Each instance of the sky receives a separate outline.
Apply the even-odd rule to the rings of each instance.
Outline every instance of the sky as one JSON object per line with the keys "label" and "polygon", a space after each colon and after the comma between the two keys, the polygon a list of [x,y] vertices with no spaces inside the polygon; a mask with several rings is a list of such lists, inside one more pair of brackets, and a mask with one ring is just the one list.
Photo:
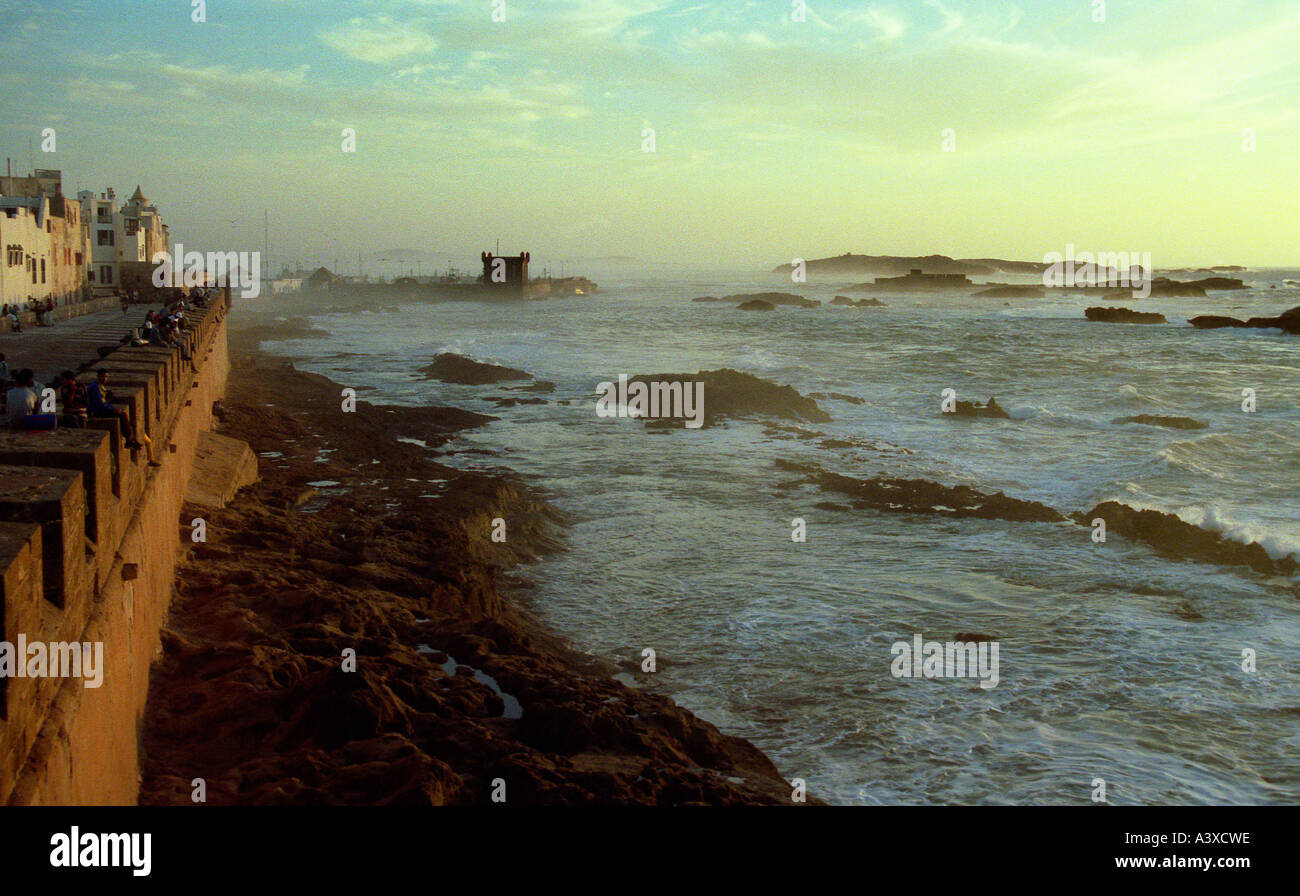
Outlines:
{"label": "sky", "polygon": [[[270,265],[325,263],[355,273],[358,253],[422,249],[470,268],[481,249],[531,250],[535,262],[618,256],[661,265],[769,268],[785,261],[851,252],[1039,259],[1055,250],[1151,252],[1156,266],[1300,266],[1300,4],[1293,0],[898,0],[894,2],[634,0],[111,0],[0,1],[0,144],[16,169],[62,168],[67,192],[113,186],[124,199],[139,183],[188,249],[261,250],[269,216]],[[47,128],[55,129],[55,152],[41,151]],[[345,128],[355,131],[355,151],[345,152]]]}

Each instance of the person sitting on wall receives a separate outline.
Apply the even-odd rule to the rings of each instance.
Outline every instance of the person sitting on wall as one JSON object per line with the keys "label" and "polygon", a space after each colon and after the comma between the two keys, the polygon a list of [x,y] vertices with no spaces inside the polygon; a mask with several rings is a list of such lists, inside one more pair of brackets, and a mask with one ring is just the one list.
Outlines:
{"label": "person sitting on wall", "polygon": [[17,306],[8,306],[7,313],[11,327],[12,332],[18,333],[22,332],[22,327],[19,318]]}
{"label": "person sitting on wall", "polygon": [[87,414],[86,388],[76,380],[76,374],[69,370],[65,370],[60,375],[59,397],[63,408],[63,415],[61,419],[61,425],[67,427],[82,428],[86,426]]}
{"label": "person sitting on wall", "polygon": [[97,374],[96,380],[85,387],[87,415],[91,418],[117,418],[126,437],[126,447],[134,451],[142,447],[140,439],[142,438],[150,466],[161,466],[154,458],[152,440],[145,433],[133,431],[128,411],[112,406],[113,396],[108,387],[109,371],[101,367]]}
{"label": "person sitting on wall", "polygon": [[143,338],[148,344],[160,346],[164,344],[160,331],[157,325],[151,318],[147,318],[142,327],[141,333]]}
{"label": "person sitting on wall", "polygon": [[6,393],[6,412],[11,425],[15,428],[23,428],[27,416],[35,412],[38,401],[38,395],[34,389],[35,382],[33,372],[29,369],[22,369],[15,374],[15,383]]}

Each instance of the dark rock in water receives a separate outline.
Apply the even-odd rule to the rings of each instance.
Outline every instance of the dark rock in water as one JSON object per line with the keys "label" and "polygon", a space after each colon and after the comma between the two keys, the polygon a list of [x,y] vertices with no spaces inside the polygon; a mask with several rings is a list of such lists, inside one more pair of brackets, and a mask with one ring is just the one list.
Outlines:
{"label": "dark rock in water", "polygon": [[973,418],[987,418],[1010,419],[1009,414],[997,403],[995,398],[991,397],[986,405],[981,405],[977,403],[957,400],[955,410],[947,416],[953,416]]}
{"label": "dark rock in water", "polygon": [[1187,297],[1206,297],[1204,286],[1199,282],[1181,282],[1162,277],[1158,277],[1152,280],[1150,294],[1154,296]]}
{"label": "dark rock in water", "polygon": [[862,405],[866,403],[865,399],[858,397],[841,393],[810,393],[809,397],[818,400],[837,400],[856,405]]}
{"label": "dark rock in water", "polygon": [[1210,277],[1191,282],[1205,290],[1213,290],[1217,291],[1232,290],[1243,290],[1248,288],[1241,279],[1222,277]]}
{"label": "dark rock in water", "polygon": [[1201,316],[1190,319],[1189,324],[1199,329],[1212,329],[1230,327],[1257,328],[1276,328],[1293,335],[1300,335],[1300,306],[1284,312],[1276,317],[1254,317],[1245,321],[1225,316]]}
{"label": "dark rock in water", "polygon": [[1009,285],[990,288],[974,293],[972,297],[995,298],[1040,298],[1044,296],[1045,290],[1043,286],[1021,285]]}
{"label": "dark rock in water", "polygon": [[744,302],[737,306],[739,310],[775,311],[775,305],[765,300],[756,299]]}
{"label": "dark rock in water", "polygon": [[443,353],[436,356],[435,360],[420,371],[425,377],[449,383],[465,385],[482,385],[521,380],[532,380],[532,375],[524,371],[477,361],[462,355],[451,353]]}
{"label": "dark rock in water", "polygon": [[953,635],[953,641],[968,643],[984,643],[998,641],[997,637],[978,633],[968,632],[960,632]]}
{"label": "dark rock in water", "polygon": [[762,301],[775,305],[782,305],[809,308],[817,308],[822,304],[818,301],[812,300],[794,294],[775,292],[767,292],[751,294],[740,294],[727,296],[722,300],[729,302],[741,302]]}
{"label": "dark rock in water", "polygon": [[1142,414],[1115,419],[1111,422],[1115,424],[1127,424],[1132,423],[1186,430],[1198,430],[1207,428],[1207,424],[1189,417],[1152,415]]}
{"label": "dark rock in water", "polygon": [[[790,386],[777,384],[750,374],[728,369],[701,372],[695,375],[679,374],[640,375],[632,378],[628,383],[643,382],[662,384],[682,383],[683,391],[694,388],[695,383],[702,382],[704,386],[704,426],[713,425],[720,418],[774,417],[809,422],[828,422],[831,418],[813,399],[802,395]],[[684,426],[684,420],[661,417],[647,422],[661,425]]]}
{"label": "dark rock in water", "polygon": [[713,296],[706,296],[702,297],[693,298],[691,302],[702,303],[711,303],[722,302],[726,300]]}
{"label": "dark rock in water", "polygon": [[1191,318],[1188,323],[1198,329],[1211,329],[1235,327],[1245,327],[1246,323],[1239,319],[1227,316],[1209,315],[1204,315]]}
{"label": "dark rock in water", "polygon": [[1258,543],[1246,544],[1225,539],[1218,534],[1187,522],[1175,515],[1153,510],[1139,510],[1117,502],[1109,501],[1098,505],[1086,514],[1075,514],[1074,519],[1083,525],[1091,525],[1092,519],[1104,519],[1108,532],[1145,542],[1158,553],[1166,557],[1244,566],[1265,574],[1294,574],[1300,566],[1292,554],[1275,561]]}
{"label": "dark rock in water", "polygon": [[812,478],[820,487],[849,496],[855,509],[871,509],[884,512],[919,513],[962,518],[996,519],[1038,522],[1059,522],[1065,519],[1058,511],[1038,502],[1015,499],[1000,492],[986,493],[967,486],[948,486],[928,480],[879,478],[863,480],[819,470]]}
{"label": "dark rock in water", "polygon": [[1152,324],[1167,323],[1166,318],[1162,314],[1151,312],[1139,312],[1120,307],[1090,307],[1085,310],[1085,316],[1089,321],[1100,322],[1115,322],[1141,324]]}

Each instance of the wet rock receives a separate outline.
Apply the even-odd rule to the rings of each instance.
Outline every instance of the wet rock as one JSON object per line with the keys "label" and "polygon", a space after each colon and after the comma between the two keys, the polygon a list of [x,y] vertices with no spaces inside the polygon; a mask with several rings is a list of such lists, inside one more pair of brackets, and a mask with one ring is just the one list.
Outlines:
{"label": "wet rock", "polygon": [[722,300],[729,302],[742,302],[747,304],[754,301],[762,301],[775,306],[780,305],[807,308],[818,308],[822,303],[794,294],[775,292],[766,292],[751,294],[740,294],[727,296]]}
{"label": "wet rock", "polygon": [[431,363],[420,369],[420,373],[427,378],[454,384],[469,385],[483,385],[522,380],[531,380],[533,376],[525,371],[478,361],[465,356],[453,353],[441,353]]}
{"label": "wet rock", "polygon": [[1199,316],[1188,320],[1190,324],[1199,329],[1211,329],[1231,327],[1254,328],[1276,328],[1293,335],[1300,335],[1300,306],[1288,310],[1275,317],[1254,317],[1244,321],[1226,316]]}
{"label": "wet rock", "polygon": [[1045,294],[1045,288],[1041,286],[1023,285],[1005,285],[982,290],[972,295],[977,298],[1042,298]]}
{"label": "wet rock", "polygon": [[776,306],[770,302],[763,300],[756,299],[756,300],[747,301],[742,303],[737,306],[738,310],[757,311],[774,311]]}
{"label": "wet rock", "polygon": [[1185,430],[1198,430],[1207,428],[1207,424],[1189,417],[1177,416],[1167,416],[1143,414],[1119,418],[1112,421],[1113,424],[1127,424],[1131,423],[1138,424]]}
{"label": "wet rock", "polygon": [[1188,323],[1198,329],[1211,329],[1235,327],[1246,327],[1246,322],[1229,316],[1204,315],[1191,318]]}
{"label": "wet rock", "polygon": [[977,403],[958,400],[955,405],[955,410],[949,416],[976,418],[1010,419],[1009,415],[1002,406],[998,404],[995,397],[990,397],[988,403],[983,405]]}
{"label": "wet rock", "polygon": [[1076,514],[1074,519],[1084,525],[1091,525],[1091,520],[1099,518],[1105,520],[1108,532],[1144,542],[1161,555],[1176,559],[1185,559],[1248,567],[1260,573],[1293,575],[1300,566],[1291,554],[1276,561],[1257,543],[1244,543],[1228,540],[1218,534],[1187,522],[1176,515],[1148,509],[1140,510],[1111,500],[1098,505],[1086,514]]}
{"label": "wet rock", "polygon": [[1016,499],[999,492],[984,492],[964,485],[950,486],[924,479],[878,478],[864,480],[819,470],[812,478],[822,488],[849,496],[855,509],[870,509],[883,512],[927,514],[960,518],[973,518],[1036,522],[1060,522],[1066,518],[1059,512],[1039,502]]}
{"label": "wet rock", "polygon": [[1143,324],[1158,324],[1168,322],[1162,314],[1151,312],[1140,312],[1120,307],[1090,307],[1085,310],[1085,316],[1089,321]]}
{"label": "wet rock", "polygon": [[[634,376],[629,382],[643,382],[663,384],[681,383],[683,390],[694,389],[694,383],[704,383],[704,426],[714,425],[720,418],[740,418],[771,417],[807,422],[828,422],[831,418],[813,399],[802,395],[792,387],[775,383],[750,374],[726,368],[691,375],[670,373]],[[664,425],[680,426],[683,421],[666,419],[658,422]]]}

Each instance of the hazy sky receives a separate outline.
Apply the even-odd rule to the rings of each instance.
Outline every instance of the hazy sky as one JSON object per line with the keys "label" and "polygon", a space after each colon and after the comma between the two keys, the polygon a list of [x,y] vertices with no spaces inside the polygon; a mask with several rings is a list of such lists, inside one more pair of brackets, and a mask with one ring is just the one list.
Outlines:
{"label": "hazy sky", "polygon": [[[465,267],[500,237],[503,251],[531,250],[536,258],[618,255],[693,266],[717,257],[762,268],[794,258],[854,252],[1040,258],[1050,250],[1151,251],[1157,266],[1230,263],[1300,265],[1300,2],[1288,0],[1110,0],[1097,24],[1094,0],[809,1],[804,23],[789,0],[710,2],[651,0],[505,0],[505,22],[493,21],[493,0],[207,0],[205,24],[192,22],[192,0],[0,0],[0,136],[17,169],[29,167],[29,142],[38,167],[64,168],[66,189],[116,187],[123,198],[140,183],[190,249],[259,249],[264,208],[271,211],[271,259],[356,263],[356,253],[403,247],[454,252]],[[41,153],[41,130],[56,128],[57,153]],[[342,152],[344,128],[356,130],[356,153]],[[643,152],[645,128],[655,129],[655,152]],[[945,128],[955,132],[955,152],[944,152]],[[1247,127],[1255,133],[1255,151],[1244,151]]]}

